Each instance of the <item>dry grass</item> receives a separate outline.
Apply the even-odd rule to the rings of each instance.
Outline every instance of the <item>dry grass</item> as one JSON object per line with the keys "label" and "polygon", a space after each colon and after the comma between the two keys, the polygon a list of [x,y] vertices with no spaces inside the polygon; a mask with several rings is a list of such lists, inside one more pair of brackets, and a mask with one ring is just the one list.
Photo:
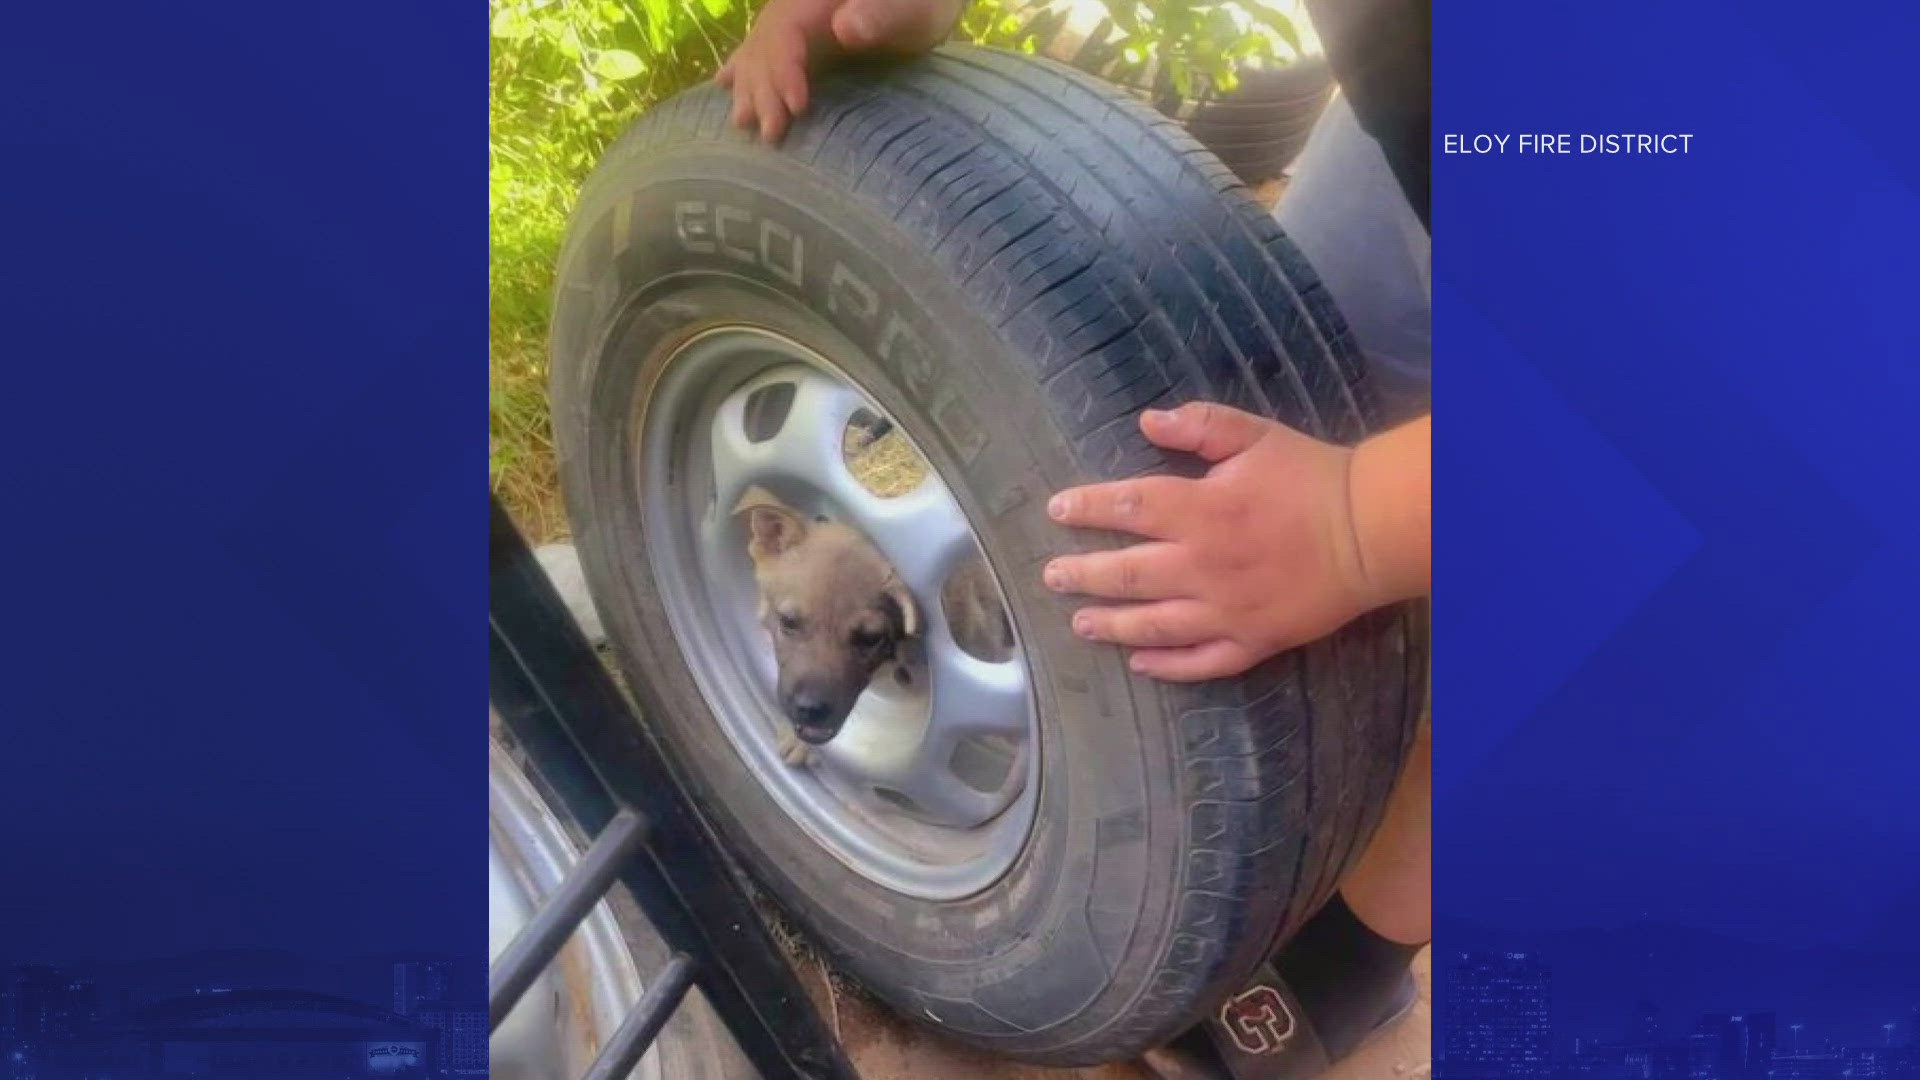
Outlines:
{"label": "dry grass", "polygon": [[883,497],[892,497],[904,494],[918,486],[927,474],[927,465],[897,428],[863,448],[859,445],[862,437],[857,428],[850,425],[843,437],[843,451],[850,471],[873,494]]}
{"label": "dry grass", "polygon": [[1271,211],[1276,205],[1286,188],[1288,180],[1284,177],[1277,177],[1254,186],[1249,190],[1252,197],[1265,209]]}
{"label": "dry grass", "polygon": [[547,403],[545,342],[516,335],[505,340],[496,339],[490,366],[490,486],[531,544],[537,545],[564,538],[569,532],[562,502]]}

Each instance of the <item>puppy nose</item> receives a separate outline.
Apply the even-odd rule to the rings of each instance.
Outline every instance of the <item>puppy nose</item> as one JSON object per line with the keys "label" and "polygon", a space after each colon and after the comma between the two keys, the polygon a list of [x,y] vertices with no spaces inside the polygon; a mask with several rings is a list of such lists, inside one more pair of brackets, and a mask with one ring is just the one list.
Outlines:
{"label": "puppy nose", "polygon": [[817,724],[825,722],[831,715],[831,705],[823,699],[808,695],[796,695],[788,701],[788,713],[795,722],[806,724]]}

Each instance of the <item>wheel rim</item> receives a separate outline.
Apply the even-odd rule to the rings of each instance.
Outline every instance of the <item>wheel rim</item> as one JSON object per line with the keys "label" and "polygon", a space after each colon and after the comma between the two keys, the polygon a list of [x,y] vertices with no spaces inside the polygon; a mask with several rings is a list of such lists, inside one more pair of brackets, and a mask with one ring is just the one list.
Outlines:
{"label": "wheel rim", "polygon": [[[641,981],[610,908],[604,900],[592,909],[564,948],[493,1033],[489,1041],[492,1075],[510,1080],[566,1080],[581,1075],[641,995]],[[489,957],[497,960],[580,857],[576,845],[505,749],[496,742],[490,744]],[[661,1080],[657,1053],[646,1054],[630,1080]]]}
{"label": "wheel rim", "polygon": [[[643,416],[637,475],[652,572],[683,653],[720,726],[755,778],[802,829],[849,868],[895,891],[933,899],[952,899],[978,891],[1000,878],[1023,847],[1032,821],[1039,749],[1028,665],[1015,633],[1007,655],[988,655],[962,642],[970,619],[953,619],[945,592],[958,569],[987,566],[973,529],[951,492],[896,420],[892,428],[923,474],[904,492],[879,495],[856,476],[847,459],[847,425],[863,417],[887,417],[836,365],[792,339],[754,326],[708,329],[670,355]],[[921,643],[907,686],[877,674],[835,738],[816,749],[810,764],[790,767],[779,756],[778,734],[785,723],[774,701],[775,663],[758,615],[758,600],[744,531],[732,512],[747,489],[757,484],[806,516],[840,521],[862,532],[892,564],[923,612]],[[989,598],[1005,616],[1004,590],[988,568]]]}

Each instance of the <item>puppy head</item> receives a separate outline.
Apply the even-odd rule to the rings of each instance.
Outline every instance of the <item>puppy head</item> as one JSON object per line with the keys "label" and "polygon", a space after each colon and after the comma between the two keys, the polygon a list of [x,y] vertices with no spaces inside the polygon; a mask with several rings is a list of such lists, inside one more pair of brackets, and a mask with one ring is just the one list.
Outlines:
{"label": "puppy head", "polygon": [[738,512],[746,519],[763,623],[772,640],[778,668],[777,699],[800,740],[817,745],[833,739],[878,667],[892,658],[901,640],[918,632],[918,613],[911,592],[901,583],[884,557],[860,533],[837,523],[810,521],[766,497],[744,503]]}

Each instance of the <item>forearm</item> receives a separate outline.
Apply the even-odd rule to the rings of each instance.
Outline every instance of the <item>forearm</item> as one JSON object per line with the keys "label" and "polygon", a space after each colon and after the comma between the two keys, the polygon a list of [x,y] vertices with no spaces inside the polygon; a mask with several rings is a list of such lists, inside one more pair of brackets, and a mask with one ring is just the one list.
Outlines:
{"label": "forearm", "polygon": [[1381,604],[1427,594],[1431,579],[1431,419],[1429,415],[1369,438],[1354,451],[1349,468],[1349,495],[1356,540],[1369,596]]}

